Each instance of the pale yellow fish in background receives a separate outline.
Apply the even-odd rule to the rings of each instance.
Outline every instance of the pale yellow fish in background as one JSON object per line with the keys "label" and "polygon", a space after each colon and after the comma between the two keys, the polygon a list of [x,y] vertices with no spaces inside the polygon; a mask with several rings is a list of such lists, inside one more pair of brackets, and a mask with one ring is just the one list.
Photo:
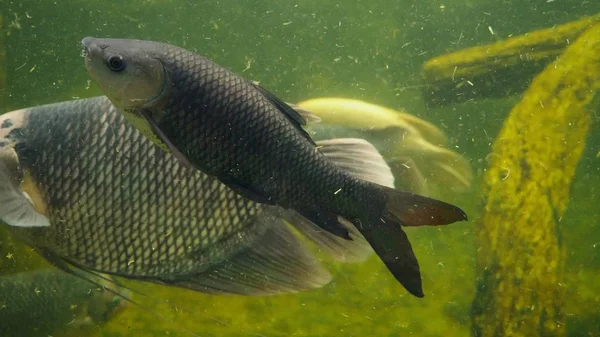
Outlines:
{"label": "pale yellow fish in background", "polygon": [[447,145],[448,141],[446,135],[438,128],[434,125],[426,121],[407,113],[359,100],[345,98],[328,97],[305,100],[296,104],[302,108],[313,112],[321,118],[322,122],[329,124],[335,124],[353,128],[358,128],[381,129],[391,126],[399,126],[407,130],[411,133],[419,133],[424,139],[433,144],[438,145]]}
{"label": "pale yellow fish in background", "polygon": [[448,140],[444,132],[431,123],[409,114],[359,100],[335,97],[326,97],[307,100],[294,104],[295,108],[310,111],[321,119],[319,124],[311,124],[307,127],[314,135],[315,139],[332,135],[361,136],[373,143],[390,165],[398,183],[398,188],[408,189],[416,193],[431,195],[442,186],[454,192],[464,192],[472,185],[473,172],[469,161],[460,154],[448,149]]}

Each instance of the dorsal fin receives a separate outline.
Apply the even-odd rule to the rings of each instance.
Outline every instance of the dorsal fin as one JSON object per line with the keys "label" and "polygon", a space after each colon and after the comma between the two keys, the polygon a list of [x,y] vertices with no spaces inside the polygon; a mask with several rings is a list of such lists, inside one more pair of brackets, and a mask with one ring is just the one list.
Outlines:
{"label": "dorsal fin", "polygon": [[276,106],[278,110],[284,114],[288,119],[296,128],[300,133],[304,135],[306,139],[316,146],[314,141],[309,134],[302,126],[307,124],[307,122],[304,118],[299,112],[295,110],[286,103],[267,90],[261,87],[255,82],[251,82],[270,102]]}
{"label": "dorsal fin", "polygon": [[314,124],[319,123],[322,121],[320,117],[315,114],[310,110],[301,107],[296,104],[285,102],[287,105],[293,109],[305,119],[307,125],[310,124]]}

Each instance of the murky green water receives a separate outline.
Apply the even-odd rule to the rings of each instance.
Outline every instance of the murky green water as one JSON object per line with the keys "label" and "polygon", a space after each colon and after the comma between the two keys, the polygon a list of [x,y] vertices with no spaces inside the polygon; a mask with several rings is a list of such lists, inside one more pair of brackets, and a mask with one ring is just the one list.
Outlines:
{"label": "murky green water", "polygon": [[[463,193],[443,191],[438,197],[463,207],[471,220],[441,228],[422,228],[406,230],[421,264],[426,298],[412,298],[393,278],[376,256],[361,264],[338,264],[322,254],[322,262],[335,277],[326,287],[305,293],[264,298],[204,295],[185,290],[133,282],[127,284],[151,296],[133,296],[146,310],[132,305],[107,324],[85,332],[88,336],[188,336],[190,332],[200,336],[471,336],[471,306],[476,290],[476,232],[484,206],[481,186],[492,144],[510,110],[521,100],[519,96],[496,99],[481,99],[439,108],[427,108],[422,97],[421,66],[430,58],[472,46],[482,45],[600,13],[600,2],[591,1],[407,1],[270,1],[266,0],[244,1],[138,0],[126,2],[97,1],[22,1],[0,0],[3,47],[6,52],[6,87],[0,87],[0,96],[6,97],[6,105],[0,107],[0,113],[29,106],[100,95],[100,89],[90,82],[80,55],[80,40],[86,36],[134,38],[169,42],[203,54],[218,63],[260,83],[286,101],[295,102],[318,97],[347,97],[406,111],[438,126],[450,139],[452,149],[469,160],[476,175],[471,188]],[[566,254],[562,287],[567,289],[558,324],[565,325],[567,336],[600,336],[600,133],[597,125],[600,120],[600,105],[597,100],[587,106],[592,122],[571,189],[567,210],[560,220],[559,231]],[[3,231],[0,237],[0,275],[34,269],[46,263]],[[79,336],[83,333],[67,327],[57,335]],[[3,300],[15,294],[0,294],[0,314]]]}

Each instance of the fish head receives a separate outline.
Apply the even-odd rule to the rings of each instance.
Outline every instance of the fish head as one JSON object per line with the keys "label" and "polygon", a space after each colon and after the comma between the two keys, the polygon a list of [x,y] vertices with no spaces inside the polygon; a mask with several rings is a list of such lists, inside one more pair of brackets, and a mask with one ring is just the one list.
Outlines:
{"label": "fish head", "polygon": [[0,221],[14,227],[46,227],[51,224],[46,216],[47,210],[45,198],[39,187],[31,178],[26,169],[20,162],[17,148],[25,143],[25,137],[22,131],[26,128],[29,112],[26,108],[0,115]]}
{"label": "fish head", "polygon": [[162,44],[152,41],[121,39],[111,39],[87,37],[82,40],[82,54],[85,58],[85,64],[89,74],[100,86],[105,94],[118,109],[121,114],[141,133],[168,153],[172,153],[172,147],[163,136],[156,125],[163,113],[160,108],[169,97],[172,85],[167,68],[162,61]]}
{"label": "fish head", "polygon": [[111,39],[87,37],[82,40],[82,55],[85,59],[85,65],[89,74],[115,106],[121,110],[134,110],[152,107],[165,96],[170,85],[169,76],[160,58],[160,44],[149,41],[122,39]]}

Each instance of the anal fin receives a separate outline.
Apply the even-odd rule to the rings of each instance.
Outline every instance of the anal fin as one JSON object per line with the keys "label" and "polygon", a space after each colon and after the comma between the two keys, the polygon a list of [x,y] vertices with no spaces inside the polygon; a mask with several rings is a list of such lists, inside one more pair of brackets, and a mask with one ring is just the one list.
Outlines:
{"label": "anal fin", "polygon": [[353,224],[342,218],[338,218],[341,224],[347,229],[352,240],[348,240],[335,235],[317,225],[293,210],[279,210],[280,215],[303,235],[314,243],[322,250],[338,261],[345,262],[362,262],[374,252],[368,243]]}
{"label": "anal fin", "polygon": [[334,235],[347,240],[352,240],[348,230],[344,225],[342,225],[336,214],[326,212],[318,210],[310,209],[305,209],[298,212],[304,217],[325,230]]}
{"label": "anal fin", "polygon": [[316,260],[281,219],[277,219],[266,231],[263,236],[248,247],[230,258],[215,265],[209,270],[183,279],[169,280],[167,283],[207,293],[220,294],[234,294],[252,296],[262,296],[286,293],[293,293],[321,287],[330,282],[331,276]]}

